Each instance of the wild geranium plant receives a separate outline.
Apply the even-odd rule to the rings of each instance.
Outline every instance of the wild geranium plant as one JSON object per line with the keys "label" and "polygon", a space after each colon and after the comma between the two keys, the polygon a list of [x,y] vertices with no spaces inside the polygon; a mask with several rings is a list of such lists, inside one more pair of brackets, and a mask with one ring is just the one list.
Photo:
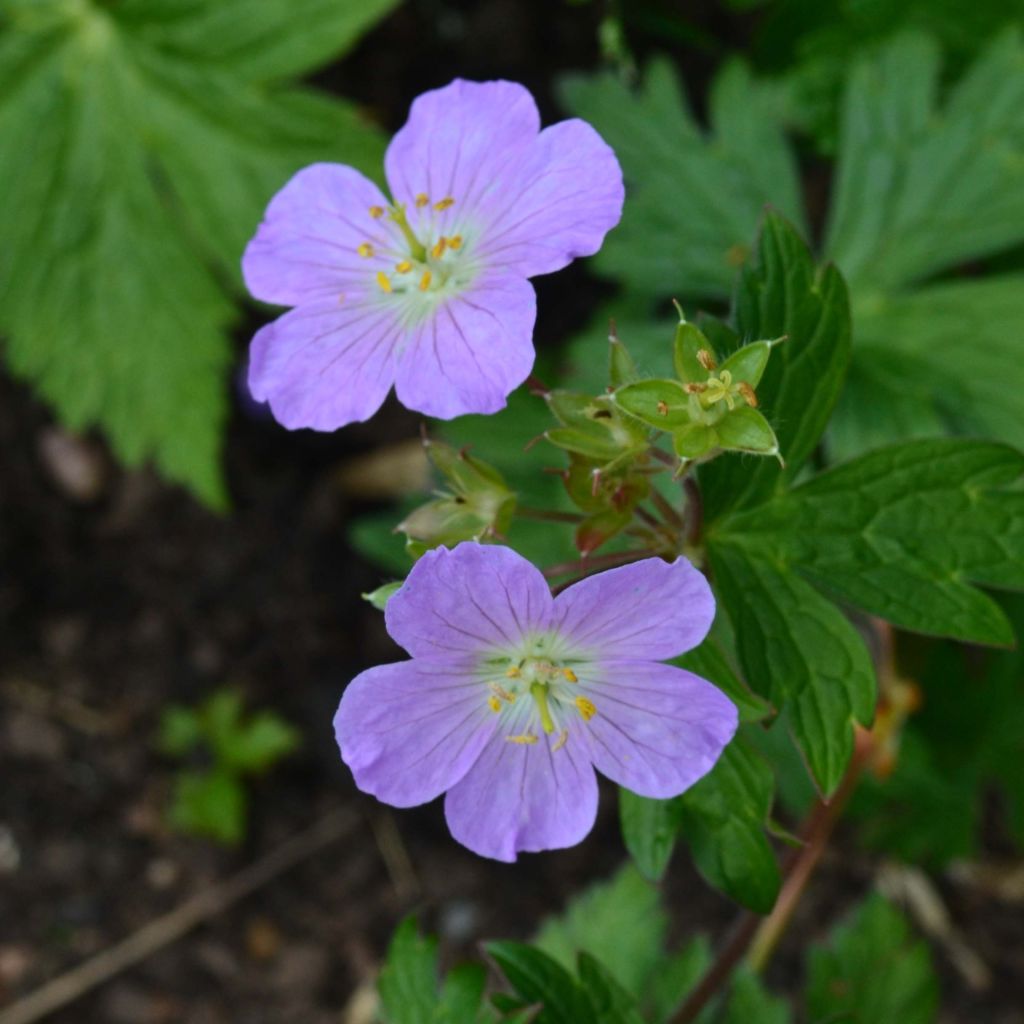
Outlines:
{"label": "wild geranium plant", "polygon": [[[598,775],[618,785],[623,842],[636,867],[544,928],[536,944],[494,943],[488,950],[508,985],[485,1003],[482,968],[458,968],[438,987],[433,946],[408,922],[398,931],[379,987],[388,1021],[687,1022],[713,1020],[789,1022],[790,1007],[766,992],[757,977],[779,940],[843,809],[862,776],[892,773],[903,731],[921,696],[899,662],[899,629],[977,644],[1012,645],[1015,632],[1001,604],[982,588],[1024,589],[1024,454],[998,441],[888,437],[888,443],[833,467],[821,444],[851,363],[851,305],[841,271],[816,261],[796,226],[768,210],[751,245],[722,249],[722,263],[738,267],[730,307],[714,317],[676,306],[675,326],[635,344],[615,328],[573,346],[582,387],[550,387],[535,374],[502,413],[507,398],[533,370],[534,297],[528,279],[596,251],[621,214],[622,182],[616,157],[588,124],[572,120],[541,131],[532,98],[516,84],[457,82],[419,98],[385,158],[390,198],[350,168],[320,164],[301,172],[273,199],[243,264],[253,295],[294,308],[255,336],[249,382],[285,426],[330,430],[374,414],[392,385],[407,407],[443,419],[479,412],[495,418],[444,427],[425,443],[442,488],[396,527],[408,540],[398,579],[368,595],[408,659],[366,669],[345,687],[334,723],[341,754],[360,789],[398,808],[441,797],[452,837],[478,855],[503,860],[585,842],[598,817]],[[927,955],[892,907],[875,897],[808,956],[810,1020],[931,1021],[936,995]],[[742,907],[736,929],[715,957],[700,942],[667,955],[659,909],[645,898],[683,839],[704,879]],[[735,131],[749,113],[719,100],[719,115]],[[780,779],[788,801],[774,806]],[[490,439],[468,451],[466,437]]]}

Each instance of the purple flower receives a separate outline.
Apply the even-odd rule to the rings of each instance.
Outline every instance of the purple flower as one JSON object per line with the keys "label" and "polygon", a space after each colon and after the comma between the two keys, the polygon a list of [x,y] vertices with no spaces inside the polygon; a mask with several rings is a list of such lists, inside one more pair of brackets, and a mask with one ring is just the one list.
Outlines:
{"label": "purple flower", "polygon": [[518,852],[560,848],[578,843],[594,824],[599,796],[594,768],[615,782],[641,795],[664,799],[681,793],[709,771],[737,729],[737,710],[714,685],[686,670],[659,663],[701,643],[714,618],[714,600],[705,578],[682,557],[673,563],[649,559],[591,576],[553,598],[540,571],[510,548],[463,543],[451,550],[439,548],[424,554],[386,608],[387,631],[412,655],[413,660],[371,668],[357,676],[345,690],[334,722],[341,753],[361,789],[396,807],[424,804],[446,791],[445,812],[453,837],[480,855],[513,862]]}
{"label": "purple flower", "polygon": [[594,253],[620,217],[623,198],[622,172],[612,151],[586,122],[568,119],[540,132],[539,113],[528,90],[505,81],[477,83],[458,80],[414,100],[408,122],[391,141],[384,164],[392,199],[347,165],[317,164],[298,172],[273,199],[242,260],[248,290],[259,300],[296,307],[257,333],[251,345],[249,381],[254,398],[267,402],[285,427],[329,430],[373,416],[394,383],[399,400],[407,407],[438,418],[497,411],[532,369],[535,296],[528,278],[560,269],[577,257]]}

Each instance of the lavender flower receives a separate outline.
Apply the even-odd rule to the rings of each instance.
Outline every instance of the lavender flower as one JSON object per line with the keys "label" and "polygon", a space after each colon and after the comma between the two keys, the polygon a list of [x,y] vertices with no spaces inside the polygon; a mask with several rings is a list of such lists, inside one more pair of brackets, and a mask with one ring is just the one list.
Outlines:
{"label": "lavender flower", "polygon": [[479,83],[458,80],[414,100],[408,122],[391,141],[384,164],[392,200],[358,172],[343,165],[317,164],[298,172],[271,201],[262,224],[242,257],[247,288],[259,300],[296,307],[256,333],[250,352],[249,388],[286,427],[329,430],[373,416],[394,383],[399,400],[408,407],[438,418],[497,411],[532,369],[535,296],[527,278],[561,269],[576,257],[595,253],[622,213],[622,174],[613,152],[587,123],[569,119],[541,131],[536,105],[525,87],[502,81]]}
{"label": "lavender flower", "polygon": [[714,600],[705,578],[682,557],[671,564],[652,558],[585,578],[553,599],[541,572],[509,548],[463,543],[451,550],[439,548],[424,554],[386,608],[387,631],[413,656],[411,661],[374,667],[357,676],[345,691],[334,722],[341,753],[361,789],[396,807],[424,804],[446,791],[445,812],[453,837],[480,855],[513,862],[517,853],[572,846],[589,832],[597,815],[598,789],[594,769],[635,793],[662,799],[680,794],[709,771],[736,730],[738,714],[732,702],[711,683],[687,671],[657,662],[699,645],[714,619]]}

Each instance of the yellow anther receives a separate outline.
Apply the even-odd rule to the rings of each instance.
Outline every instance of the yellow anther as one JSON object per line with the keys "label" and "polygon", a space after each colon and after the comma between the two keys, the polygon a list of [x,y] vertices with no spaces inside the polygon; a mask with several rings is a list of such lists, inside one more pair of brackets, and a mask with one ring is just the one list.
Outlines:
{"label": "yellow anther", "polygon": [[432,276],[431,272],[428,269],[422,276],[419,283],[419,290],[426,291],[429,287],[431,282]]}
{"label": "yellow anther", "polygon": [[426,207],[430,202],[430,198],[424,193],[419,193],[415,198],[415,205],[419,208]]}
{"label": "yellow anther", "polygon": [[502,706],[500,701],[497,696],[492,696],[488,698],[488,704],[493,712],[497,713],[500,712]]}
{"label": "yellow anther", "polygon": [[506,741],[519,745],[533,745],[538,742],[538,738],[535,734],[528,734],[510,735],[506,737]]}
{"label": "yellow anther", "polygon": [[431,254],[434,259],[440,259],[444,254],[447,244],[447,240],[443,235],[432,249]]}
{"label": "yellow anther", "polygon": [[359,245],[357,251],[360,257],[367,258],[371,258],[374,254],[374,248],[372,244],[368,242],[364,242]]}
{"label": "yellow anther", "polygon": [[448,247],[453,250],[458,250],[462,245],[463,241],[461,235],[455,235],[447,240]]}
{"label": "yellow anther", "polygon": [[514,666],[510,666],[505,672],[506,678],[518,678],[521,676],[521,672],[520,668]]}
{"label": "yellow anther", "polygon": [[559,750],[566,744],[568,737],[568,729],[563,729],[555,743],[551,747],[551,751],[554,752]]}
{"label": "yellow anther", "polygon": [[758,400],[755,391],[748,382],[740,382],[737,386],[737,390],[749,406],[756,408],[758,405]]}
{"label": "yellow anther", "polygon": [[716,361],[712,353],[708,350],[703,348],[698,350],[696,357],[701,366],[707,371],[711,371],[715,369],[717,365]]}
{"label": "yellow anther", "polygon": [[434,204],[434,209],[438,211],[442,211],[451,207],[455,202],[454,198],[449,196],[442,199]]}
{"label": "yellow anther", "polygon": [[591,701],[584,697],[580,696],[575,699],[576,706],[585,721],[589,721],[596,713],[596,707]]}
{"label": "yellow anther", "polygon": [[408,273],[412,270],[413,264],[407,260],[403,260],[396,265],[395,269],[400,274],[404,274]]}
{"label": "yellow anther", "polygon": [[391,293],[393,289],[389,277],[382,271],[377,271],[376,278],[377,282],[381,289],[386,293]]}
{"label": "yellow anther", "polygon": [[571,668],[562,668],[562,674],[566,680],[571,683],[578,683],[578,677]]}
{"label": "yellow anther", "polygon": [[509,703],[513,703],[516,699],[516,695],[509,692],[496,682],[491,682],[489,687],[495,696]]}
{"label": "yellow anther", "polygon": [[384,207],[374,205],[369,208],[369,212],[372,218],[377,219],[381,218],[384,215],[385,211]]}

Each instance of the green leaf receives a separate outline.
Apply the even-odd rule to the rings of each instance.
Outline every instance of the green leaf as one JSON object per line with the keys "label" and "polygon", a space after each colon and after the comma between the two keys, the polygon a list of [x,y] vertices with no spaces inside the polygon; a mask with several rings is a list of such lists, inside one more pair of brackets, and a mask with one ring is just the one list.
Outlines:
{"label": "green leaf", "polygon": [[682,810],[680,832],[690,848],[699,871],[710,884],[745,906],[759,913],[767,913],[774,904],[780,884],[780,874],[775,855],[765,833],[765,825],[773,802],[774,780],[770,765],[740,739],[729,745],[711,772],[678,799]]}
{"label": "green leaf", "polygon": [[698,423],[692,423],[676,430],[672,436],[674,450],[681,459],[698,459],[715,449],[718,445],[720,440],[716,428]]}
{"label": "green leaf", "polygon": [[1000,607],[977,586],[1024,589],[1024,493],[1018,487],[1024,471],[1024,454],[1001,444],[947,439],[894,445],[825,472],[757,510],[731,517],[725,529],[730,537],[784,561],[828,594],[907,629],[981,643],[1009,645],[1014,636]]}
{"label": "green leaf", "polygon": [[829,794],[840,782],[853,749],[853,722],[868,724],[873,718],[876,690],[874,669],[862,639],[841,612],[810,585],[774,560],[773,550],[716,541],[708,547],[715,581],[735,631],[740,660],[751,686],[779,707],[784,707],[795,738],[820,788]]}
{"label": "green leaf", "polygon": [[276,762],[296,749],[300,742],[300,735],[293,727],[272,712],[263,712],[250,717],[239,731],[233,735],[222,751],[225,763],[240,773],[251,774],[264,772]]}
{"label": "green leaf", "polygon": [[373,606],[377,610],[383,611],[386,606],[388,601],[402,586],[404,581],[400,580],[383,584],[372,591],[361,595],[363,599]]}
{"label": "green leaf", "polygon": [[627,385],[617,390],[613,397],[617,406],[653,428],[670,431],[679,426],[690,423],[689,396],[677,381],[650,379]]}
{"label": "green leaf", "polygon": [[758,389],[760,407],[776,426],[779,447],[786,464],[784,470],[771,460],[718,459],[701,468],[700,480],[709,521],[730,508],[750,506],[764,500],[780,483],[794,479],[819,442],[842,386],[850,356],[850,312],[845,284],[833,265],[816,268],[809,252],[796,230],[776,213],[766,215],[757,244],[755,260],[741,273],[734,298],[734,318],[739,336],[749,338],[788,338],[772,354]]}
{"label": "green leaf", "polygon": [[879,1024],[892,1021],[901,1024],[932,1024],[938,1009],[938,986],[927,945],[913,938],[903,917],[879,896],[874,895],[867,900],[848,921],[835,929],[825,947],[811,948],[809,959],[807,1002],[809,1018],[815,1022],[842,1021],[852,1024]]}
{"label": "green leaf", "polygon": [[636,997],[641,995],[660,958],[667,925],[666,915],[661,906],[658,892],[628,863],[609,881],[597,884],[575,898],[563,914],[545,922],[535,940],[536,947],[569,969],[574,968],[578,953],[588,954],[611,966],[617,982]]}
{"label": "green leaf", "polygon": [[879,298],[856,309],[856,339],[854,365],[849,386],[843,391],[829,435],[829,452],[838,460],[894,440],[954,431],[1006,441],[1024,449],[1024,416],[1021,411],[1024,392],[1024,362],[1019,355],[1020,324],[1024,323],[1024,275],[1012,274],[989,278],[936,283],[916,290]]}
{"label": "green leaf", "polygon": [[[228,405],[229,327],[235,314],[223,282],[239,285],[238,259],[270,196],[304,163],[333,158],[378,171],[383,142],[348,105],[319,94],[267,82],[330,56],[326,40],[350,40],[353,32],[339,30],[344,10],[353,28],[384,8],[379,4],[337,3],[322,40],[311,42],[324,0],[258,2],[189,0],[188,4],[140,1],[103,5],[45,2],[15,5],[0,24],[0,163],[6,174],[0,194],[0,331],[7,335],[6,357],[14,374],[32,381],[72,430],[101,426],[121,459],[132,466],[151,458],[168,478],[185,483],[214,507],[227,503],[219,465],[220,436]],[[214,36],[206,32],[221,19],[232,28]]]}
{"label": "green leaf", "polygon": [[444,980],[441,990],[440,998],[433,1017],[435,1024],[473,1024],[479,1017],[486,981],[486,971],[480,964],[463,964],[452,969]]}
{"label": "green leaf", "polygon": [[742,263],[764,205],[771,202],[796,220],[801,216],[798,181],[792,154],[745,66],[737,61],[726,66],[713,83],[710,98],[711,133],[704,135],[687,108],[675,75],[666,59],[649,64],[641,90],[633,93],[613,74],[565,79],[560,93],[571,111],[593,124],[615,150],[631,190],[622,221],[595,258],[596,269],[647,295],[727,296],[737,266]]}
{"label": "green leaf", "polygon": [[860,63],[851,74],[844,97],[838,174],[825,247],[862,301],[872,293],[893,290],[962,263],[1024,242],[1024,46],[1018,31],[1001,34],[938,108],[939,47],[927,37],[909,34],[894,38],[877,57]]}
{"label": "green leaf", "polygon": [[710,966],[712,957],[707,939],[701,936],[692,940],[679,951],[667,957],[651,981],[649,994],[654,1024],[666,1024],[681,1006],[684,1000],[698,983]]}
{"label": "green leaf", "polygon": [[177,706],[170,706],[163,711],[160,722],[160,729],[157,745],[162,753],[171,757],[184,757],[202,741],[202,731],[199,716],[193,709]]}
{"label": "green leaf", "polygon": [[[723,1013],[715,1019],[722,1024],[789,1024],[792,1020],[792,1013],[785,1001],[768,993],[758,977],[749,971],[741,969],[734,976]],[[877,1024],[883,1024],[880,1018]]]}
{"label": "green leaf", "polygon": [[504,941],[487,943],[486,948],[518,996],[528,1004],[540,1004],[540,1010],[533,1020],[537,1024],[579,1024],[590,1019],[591,1006],[583,990],[570,972],[554,959],[540,950],[521,943]]}
{"label": "green leaf", "polygon": [[646,1024],[636,1008],[636,999],[622,988],[612,973],[596,959],[588,953],[581,953],[579,959],[578,974],[592,1008],[593,1015],[588,1020],[596,1024]]}
{"label": "green leaf", "polygon": [[755,409],[747,406],[741,406],[729,412],[715,426],[719,443],[724,449],[768,456],[777,454],[779,450],[778,442],[772,428],[764,416]]}
{"label": "green leaf", "polygon": [[726,656],[725,647],[732,651],[733,643],[730,639],[726,644],[723,621],[716,623],[710,636],[698,647],[675,659],[671,663],[708,679],[721,689],[738,708],[740,721],[744,723],[761,721],[775,713],[770,703],[753,692],[739,676],[730,660],[734,655]]}
{"label": "green leaf", "polygon": [[619,788],[620,821],[624,842],[638,870],[650,881],[659,881],[667,867],[674,849],[682,817],[682,805],[679,799],[659,800],[641,796],[625,789]]}
{"label": "green leaf", "polygon": [[223,769],[209,772],[182,772],[175,779],[172,801],[168,816],[170,827],[188,834],[209,838],[226,845],[237,845],[245,836],[247,813],[247,802],[244,788],[234,775]]}
{"label": "green leaf", "polygon": [[404,920],[394,934],[389,947],[385,964],[379,976],[378,987],[386,1024],[434,1024],[434,1013],[438,1002],[437,985],[437,942],[432,938],[420,938],[416,920],[410,917]]}

